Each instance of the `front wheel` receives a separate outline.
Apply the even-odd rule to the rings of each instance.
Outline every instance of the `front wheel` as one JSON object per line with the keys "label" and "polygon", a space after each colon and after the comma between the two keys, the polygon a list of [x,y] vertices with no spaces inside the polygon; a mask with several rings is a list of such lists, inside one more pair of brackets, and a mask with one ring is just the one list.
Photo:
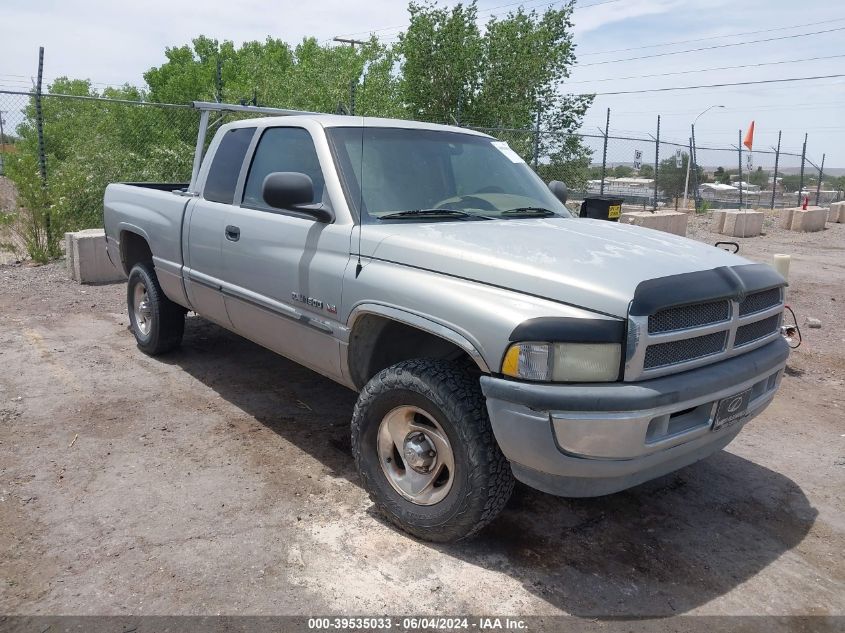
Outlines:
{"label": "front wheel", "polygon": [[443,360],[419,359],[402,362],[380,372],[363,389],[356,404],[352,421],[352,450],[364,487],[379,510],[393,523],[421,539],[440,542],[454,541],[473,535],[494,519],[507,503],[514,486],[510,467],[495,441],[478,381],[456,364]]}
{"label": "front wheel", "polygon": [[185,313],[181,307],[168,299],[160,288],[152,263],[137,263],[130,271],[127,288],[127,303],[130,322],[138,347],[144,352],[150,355],[163,354],[179,346],[183,337]]}

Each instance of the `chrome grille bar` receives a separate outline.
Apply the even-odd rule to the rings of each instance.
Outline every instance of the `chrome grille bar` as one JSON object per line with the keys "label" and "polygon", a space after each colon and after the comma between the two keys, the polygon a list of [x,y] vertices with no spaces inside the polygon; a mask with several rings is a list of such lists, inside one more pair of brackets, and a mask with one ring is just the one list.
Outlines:
{"label": "chrome grille bar", "polygon": [[[781,287],[754,293],[740,301],[728,298],[684,306],[660,309],[649,315],[629,316],[628,341],[628,355],[625,368],[625,380],[629,381],[646,379],[683,371],[729,358],[753,350],[774,340],[779,336],[783,309],[783,293]],[[687,324],[685,328],[676,328],[680,324]],[[727,305],[726,315],[722,303]],[[669,324],[673,329],[666,329]]]}

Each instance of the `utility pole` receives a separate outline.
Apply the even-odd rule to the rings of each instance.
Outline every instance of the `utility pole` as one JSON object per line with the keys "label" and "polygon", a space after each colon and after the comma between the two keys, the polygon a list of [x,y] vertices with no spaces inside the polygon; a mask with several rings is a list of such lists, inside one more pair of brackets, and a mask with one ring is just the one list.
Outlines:
{"label": "utility pole", "polygon": [[[355,115],[355,103],[357,87],[357,80],[354,79],[350,81],[350,102],[349,115]],[[344,44],[349,44],[353,51],[356,45],[366,45],[365,41],[361,40],[336,36],[332,41]]]}
{"label": "utility pole", "polygon": [[362,40],[353,39],[349,39],[335,36],[332,40],[339,43],[349,44],[353,49],[357,45],[362,45],[362,46],[366,44],[366,42]]}
{"label": "utility pole", "polygon": [[[724,105],[715,104],[708,107],[695,117],[691,125],[691,130],[690,153],[687,163],[683,203],[683,207],[685,211],[687,207],[689,178],[691,166],[698,167],[695,158],[696,147],[695,142],[695,125],[702,116],[714,108],[725,108]],[[698,189],[697,168],[693,172],[694,186],[694,204],[697,210],[698,196]]]}

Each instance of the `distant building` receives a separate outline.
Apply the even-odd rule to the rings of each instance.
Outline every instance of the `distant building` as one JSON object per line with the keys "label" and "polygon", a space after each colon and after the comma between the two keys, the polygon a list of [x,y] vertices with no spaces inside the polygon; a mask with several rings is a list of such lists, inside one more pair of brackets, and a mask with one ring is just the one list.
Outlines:
{"label": "distant building", "polygon": [[[653,195],[654,183],[654,179],[630,177],[606,177],[604,191],[605,195],[612,195],[627,198],[636,198]],[[590,194],[599,194],[601,190],[601,179],[597,179],[588,181],[587,192]]]}

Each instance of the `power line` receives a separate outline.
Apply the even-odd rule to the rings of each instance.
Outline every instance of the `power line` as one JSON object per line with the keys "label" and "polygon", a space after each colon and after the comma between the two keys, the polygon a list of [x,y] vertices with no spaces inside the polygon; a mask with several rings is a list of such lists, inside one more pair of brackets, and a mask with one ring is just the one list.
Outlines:
{"label": "power line", "polygon": [[[841,108],[841,102],[836,101],[834,102],[826,102],[812,103],[808,102],[802,103],[779,105],[759,105],[749,104],[742,107],[726,107],[722,112],[765,112],[785,110],[814,110],[837,109]],[[687,117],[690,115],[699,113],[700,109],[693,109],[689,110],[660,110],[661,117]],[[614,109],[614,114],[623,116],[630,115],[654,114],[656,111],[653,109],[636,111],[622,111]]]}
{"label": "power line", "polygon": [[617,49],[613,49],[583,53],[579,53],[580,57],[591,56],[619,52],[623,52],[668,46],[706,41],[731,37],[735,37],[800,28],[808,27],[845,21],[845,17],[836,19],[814,22],[797,25],[780,27],[736,33],[684,40],[647,45]]}
{"label": "power line", "polygon": [[614,63],[620,63],[644,59],[654,58],[715,49],[739,46],[804,37],[845,30],[845,27],[837,27],[835,28],[812,32],[795,34],[771,38],[715,45],[711,46],[652,54],[633,57],[580,64],[574,64],[577,68]]}
{"label": "power line", "polygon": [[845,54],[825,56],[790,60],[786,60],[739,65],[718,67],[651,74],[620,77],[615,77],[575,81],[566,81],[566,85],[589,83],[635,79],[659,77],[674,75],[680,75],[704,72],[748,68],[775,65],[840,58],[845,57]]}
{"label": "power line", "polygon": [[591,94],[598,96],[615,95],[636,94],[656,92],[665,92],[670,91],[728,87],[737,86],[804,81],[845,77],[845,73],[838,74],[814,76],[750,81],[701,85],[675,87],[657,88],[637,90],[588,93],[584,93],[578,96],[587,96]]}
{"label": "power line", "polygon": [[[755,86],[752,93],[740,86],[736,88],[728,88],[724,93],[733,95],[741,93],[743,99],[754,97],[773,99],[770,95],[775,92],[786,93],[786,99],[793,98],[794,95],[788,93],[795,90],[793,83],[775,84]],[[844,94],[845,84],[845,78],[837,78],[807,88],[808,92],[820,95],[823,89],[825,93],[838,94]],[[665,103],[666,94],[658,92],[639,94],[637,103],[644,103],[656,102],[661,105],[653,106],[661,109]],[[600,96],[595,99],[593,106],[603,103],[602,99],[609,99],[616,98],[611,95],[606,97]],[[582,94],[587,95],[591,93],[574,93],[575,95]]]}

